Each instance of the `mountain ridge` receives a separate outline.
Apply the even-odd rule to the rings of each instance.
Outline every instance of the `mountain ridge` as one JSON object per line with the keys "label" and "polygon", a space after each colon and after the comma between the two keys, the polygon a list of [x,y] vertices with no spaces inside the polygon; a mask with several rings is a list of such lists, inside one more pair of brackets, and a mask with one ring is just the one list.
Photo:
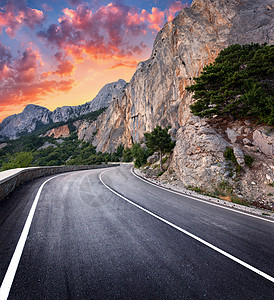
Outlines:
{"label": "mountain ridge", "polygon": [[0,138],[2,135],[2,139],[15,139],[24,134],[33,132],[41,126],[53,123],[62,122],[81,116],[108,106],[112,100],[120,94],[124,89],[127,83],[122,79],[120,79],[116,82],[108,83],[101,89],[93,100],[77,106],[67,106],[57,107],[55,110],[51,111],[45,107],[33,104],[27,105],[21,113],[9,116],[0,123]]}

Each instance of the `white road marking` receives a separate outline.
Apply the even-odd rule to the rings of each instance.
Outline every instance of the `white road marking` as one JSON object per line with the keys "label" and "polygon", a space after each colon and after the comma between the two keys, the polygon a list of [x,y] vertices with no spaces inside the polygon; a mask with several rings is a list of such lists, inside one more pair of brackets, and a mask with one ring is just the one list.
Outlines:
{"label": "white road marking", "polygon": [[8,298],[13,281],[20,261],[21,256],[23,251],[33,218],[37,205],[39,199],[43,188],[46,183],[55,178],[66,174],[60,174],[58,175],[50,178],[43,183],[40,187],[37,193],[31,208],[20,237],[13,255],[6,273],[0,288],[0,300],[4,300],[8,299]]}
{"label": "white road marking", "polygon": [[205,203],[211,205],[216,206],[220,208],[232,211],[236,213],[237,213],[245,215],[265,221],[272,223],[274,223],[274,220],[272,220],[264,218],[244,212],[236,210],[232,208],[223,206],[224,205],[213,203],[208,201],[193,197],[189,195],[174,191],[164,187],[160,186],[157,185],[149,181],[144,179],[133,172],[133,168],[131,168],[131,173],[137,178],[153,186],[175,194],[183,197],[187,197],[197,201]]}
{"label": "white road marking", "polygon": [[106,188],[119,197],[124,200],[150,215],[163,222],[176,229],[190,237],[196,240],[210,248],[214,250],[232,260],[245,267],[259,275],[270,281],[274,284],[274,278],[260,270],[239,259],[234,256],[215,246],[193,234],[176,225],[165,219],[148,210],[141,206],[135,203],[129,199],[120,194],[108,186],[102,179],[102,174],[106,172],[107,170],[101,173],[100,172],[99,178],[101,182]]}

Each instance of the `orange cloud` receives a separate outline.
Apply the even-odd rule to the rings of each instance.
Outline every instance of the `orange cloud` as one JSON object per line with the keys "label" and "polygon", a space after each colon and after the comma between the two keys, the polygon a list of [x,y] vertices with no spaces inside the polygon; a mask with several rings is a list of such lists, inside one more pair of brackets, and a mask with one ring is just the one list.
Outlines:
{"label": "orange cloud", "polygon": [[117,63],[113,65],[109,68],[110,70],[123,67],[128,68],[133,68],[135,69],[138,63],[138,61],[127,61],[123,62]]}
{"label": "orange cloud", "polygon": [[137,40],[136,37],[142,37],[146,31],[147,25],[142,15],[138,16],[133,8],[120,4],[109,3],[108,5],[102,6],[94,13],[85,5],[80,5],[75,9],[65,8],[63,11],[64,15],[58,19],[59,24],[51,24],[46,31],[40,31],[39,36],[50,44],[56,45],[60,51],[64,51],[66,55],[72,56],[77,60],[82,60],[84,54],[97,59],[111,59],[115,57],[125,58],[134,56],[141,53],[145,48],[143,42]]}
{"label": "orange cloud", "polygon": [[164,24],[165,17],[165,13],[164,11],[160,11],[157,7],[153,7],[150,15],[147,11],[143,9],[142,11],[142,15],[149,23],[149,27],[158,31],[160,30],[160,26],[161,28]]}
{"label": "orange cloud", "polygon": [[[75,83],[73,79],[60,81],[52,80],[41,80],[42,76],[39,74],[43,63],[39,52],[34,50],[30,47],[23,52],[22,56],[16,59],[12,59],[10,52],[0,42],[0,66],[2,66],[0,70],[0,76],[1,80],[0,85],[0,108],[4,107],[8,105],[16,105],[24,103],[29,103],[40,99],[46,95],[58,92],[64,92],[70,90]],[[60,67],[58,72],[63,73],[71,72],[71,66],[67,67]],[[64,63],[67,61],[61,61]]]}

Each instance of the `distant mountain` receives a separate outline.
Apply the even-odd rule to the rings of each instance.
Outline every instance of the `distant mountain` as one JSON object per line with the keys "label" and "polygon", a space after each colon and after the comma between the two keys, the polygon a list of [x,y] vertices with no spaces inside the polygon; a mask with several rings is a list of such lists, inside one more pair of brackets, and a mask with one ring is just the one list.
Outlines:
{"label": "distant mountain", "polygon": [[117,98],[124,90],[127,83],[121,79],[116,82],[106,84],[99,92],[93,100],[82,105],[74,106],[65,106],[56,108],[53,112],[44,107],[31,104],[26,106],[22,113],[12,115],[4,119],[0,125],[0,140],[15,139],[22,135],[35,131],[43,126],[51,123],[62,122],[81,116],[108,106],[112,100]]}

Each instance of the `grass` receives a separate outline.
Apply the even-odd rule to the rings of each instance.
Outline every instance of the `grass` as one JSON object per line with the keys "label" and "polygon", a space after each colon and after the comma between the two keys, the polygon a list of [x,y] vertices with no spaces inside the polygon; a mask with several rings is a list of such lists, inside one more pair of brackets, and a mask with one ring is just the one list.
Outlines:
{"label": "grass", "polygon": [[160,171],[157,175],[157,177],[159,177],[166,171]]}
{"label": "grass", "polygon": [[214,192],[208,191],[203,190],[202,188],[189,185],[186,188],[193,191],[203,195],[211,197],[216,198],[238,204],[246,206],[250,206],[250,203],[244,199],[241,198],[234,194],[233,193],[233,189],[229,184],[228,182],[223,180],[224,181],[219,182],[218,186],[214,188]]}

